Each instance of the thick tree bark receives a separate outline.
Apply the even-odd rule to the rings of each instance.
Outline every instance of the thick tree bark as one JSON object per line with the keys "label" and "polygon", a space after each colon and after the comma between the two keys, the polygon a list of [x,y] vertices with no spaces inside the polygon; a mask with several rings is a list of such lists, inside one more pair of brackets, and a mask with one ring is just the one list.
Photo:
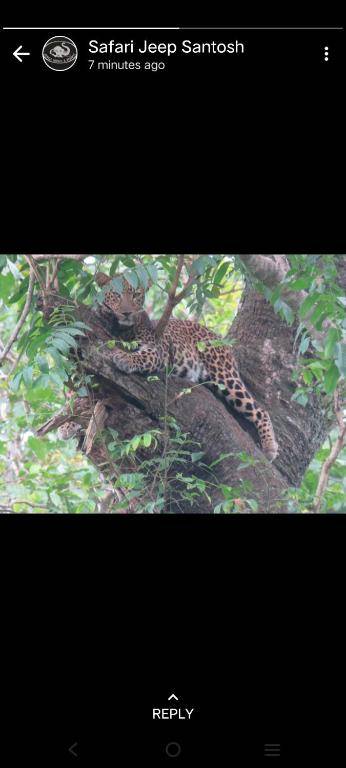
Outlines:
{"label": "thick tree bark", "polygon": [[290,327],[279,318],[264,297],[247,286],[244,292],[241,304],[229,335],[236,339],[235,352],[244,381],[256,397],[267,409],[270,413],[279,447],[279,454],[274,464],[289,486],[299,486],[305,471],[316,451],[324,441],[327,433],[327,427],[321,401],[315,394],[304,408],[291,399],[296,387],[292,379],[292,374],[297,364],[297,356],[294,350],[294,341],[297,329],[295,325]]}
{"label": "thick tree bark", "polygon": [[[276,468],[268,463],[259,448],[255,447],[251,436],[244,431],[224,405],[205,387],[193,388],[190,394],[181,395],[187,384],[175,377],[168,381],[167,415],[175,418],[183,432],[188,432],[194,442],[192,451],[204,451],[203,463],[209,466],[223,454],[228,456],[210,471],[193,463],[183,467],[184,474],[192,473],[214,485],[209,488],[211,502],[201,495],[193,506],[179,498],[178,483],[173,482],[167,512],[212,512],[214,507],[225,498],[216,486],[221,484],[239,487],[239,498],[242,494],[241,486],[246,482],[251,488],[246,495],[259,501],[259,511],[272,511],[285,510],[285,505],[279,500],[287,484]],[[123,374],[115,367],[110,350],[89,343],[83,347],[83,364],[88,372],[97,373],[98,378],[104,382],[104,394],[109,397],[109,389],[113,390],[114,396],[107,425],[117,430],[121,439],[131,439],[135,435],[153,429],[162,429],[162,420],[165,412],[166,388],[164,380],[149,382],[145,376]],[[241,450],[254,455],[256,461],[255,465],[243,467],[238,455]],[[181,465],[176,464],[176,471],[182,471]]]}
{"label": "thick tree bark", "polygon": [[[238,314],[230,330],[230,336],[236,339],[234,350],[245,383],[271,416],[279,445],[279,454],[274,465],[268,462],[258,446],[257,432],[248,421],[226,408],[225,404],[204,386],[193,387],[190,394],[183,394],[187,383],[174,377],[168,380],[148,381],[148,376],[123,374],[117,369],[112,354],[104,342],[112,336],[112,320],[101,312],[93,314],[87,307],[76,308],[76,315],[89,324],[91,330],[87,338],[81,339],[79,358],[84,370],[93,375],[98,387],[82,407],[83,417],[67,414],[67,419],[80,421],[85,431],[92,415],[96,401],[102,401],[107,411],[105,426],[116,430],[123,441],[152,429],[163,429],[164,414],[175,418],[183,432],[188,433],[195,446],[190,450],[203,452],[203,463],[209,466],[225,455],[210,471],[193,461],[183,467],[179,464],[172,468],[165,510],[169,512],[210,513],[224,498],[221,485],[237,488],[236,508],[240,511],[251,511],[241,499],[256,499],[259,512],[285,512],[289,510],[283,495],[289,486],[298,486],[308,465],[327,434],[322,405],[315,394],[305,408],[291,400],[296,385],[292,382],[292,373],[297,363],[294,348],[295,327],[288,327],[275,313],[265,299],[248,284],[245,288]],[[199,495],[192,505],[180,497],[181,484],[174,479],[177,472],[196,475],[208,482],[209,499],[204,495]],[[89,457],[107,477],[116,476],[116,471],[105,448],[97,442],[89,450]],[[140,460],[154,455],[152,449],[143,449],[137,454]],[[245,464],[238,455],[244,451],[256,460]],[[123,461],[120,472],[134,469],[130,462]],[[158,443],[157,454],[163,455],[165,436]],[[42,427],[41,435],[50,428]],[[60,301],[54,296],[53,305]]]}

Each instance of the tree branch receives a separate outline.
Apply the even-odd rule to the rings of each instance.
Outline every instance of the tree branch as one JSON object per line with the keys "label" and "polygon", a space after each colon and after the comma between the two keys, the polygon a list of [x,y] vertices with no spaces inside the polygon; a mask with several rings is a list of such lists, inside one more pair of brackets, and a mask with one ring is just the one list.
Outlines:
{"label": "tree branch", "polygon": [[[13,353],[9,352],[7,355],[8,358],[10,362],[15,363],[17,359]],[[2,354],[3,350],[4,352],[5,346],[0,338],[0,351]]]}
{"label": "tree branch", "polygon": [[37,281],[40,286],[42,292],[44,295],[45,289],[44,282],[41,276],[38,268],[31,254],[24,254],[24,257],[27,262],[29,266],[34,272]]}
{"label": "tree branch", "polygon": [[313,511],[317,513],[320,511],[323,495],[327,485],[331,468],[335,462],[344,446],[346,441],[346,424],[343,418],[343,409],[341,404],[338,390],[336,390],[334,394],[334,410],[339,429],[339,433],[336,441],[332,447],[329,455],[323,464],[320,477],[317,488],[313,507]]}
{"label": "tree branch", "polygon": [[50,279],[49,288],[52,287],[54,290],[59,291],[59,284],[57,276],[57,274],[59,267],[60,263],[60,259],[57,259],[54,265],[53,271]]}
{"label": "tree branch", "polygon": [[86,455],[89,455],[93,446],[93,444],[97,436],[103,429],[105,425],[107,418],[107,411],[105,407],[102,402],[98,401],[93,409],[91,418],[85,433],[85,436],[83,445],[83,449]]}
{"label": "tree branch", "polygon": [[278,283],[282,282],[289,268],[289,264],[285,255],[279,255],[267,256],[259,254],[252,255],[241,255],[240,259],[247,268],[251,275],[265,284],[269,287],[275,287]]}
{"label": "tree branch", "polygon": [[175,276],[171,287],[169,291],[168,298],[165,308],[162,315],[155,328],[155,334],[158,339],[163,333],[171,316],[172,312],[175,307],[188,293],[191,286],[199,280],[199,275],[193,274],[190,275],[183,289],[176,295],[176,291],[179,283],[179,279],[185,262],[185,256],[179,256],[178,264]]}
{"label": "tree branch", "polygon": [[[285,255],[273,255],[271,257],[259,254],[253,255],[241,255],[240,259],[250,274],[256,279],[262,282],[271,289],[282,283],[289,269],[289,263]],[[287,304],[297,313],[302,303],[307,296],[307,292],[303,290],[297,291],[291,291],[288,287],[282,289],[282,296]],[[315,327],[309,322],[309,317],[313,313],[313,308],[304,320],[304,324],[311,336],[320,343],[324,341],[325,333],[317,331]],[[324,320],[324,326],[327,330],[330,324],[328,320]]]}
{"label": "tree branch", "polygon": [[[184,511],[212,512],[214,506],[222,500],[222,495],[218,488],[218,483],[237,487],[240,479],[252,482],[255,495],[259,497],[258,511],[285,511],[285,503],[278,500],[286,486],[285,481],[275,467],[269,464],[254,445],[252,437],[243,430],[221,402],[205,387],[192,389],[188,396],[175,397],[184,387],[184,382],[175,376],[169,379],[167,395],[165,381],[148,382],[141,374],[127,375],[118,370],[111,350],[83,339],[82,364],[88,373],[96,374],[99,380],[107,383],[108,392],[114,393],[106,399],[109,410],[107,426],[116,429],[120,439],[131,439],[134,435],[162,427],[162,418],[166,408],[168,416],[175,419],[184,433],[191,435],[191,439],[204,454],[204,469],[193,464],[192,472],[197,475],[202,474],[206,480],[217,484],[210,489],[211,501],[201,497],[192,508],[185,504]],[[255,456],[255,465],[239,469],[238,451],[244,451]],[[172,474],[172,490],[176,482],[174,478],[181,468],[179,463]],[[213,476],[205,467],[218,462]],[[157,448],[157,455],[162,457],[162,442]],[[220,454],[233,457],[228,460],[220,461]]]}
{"label": "tree branch", "polygon": [[82,261],[87,258],[89,254],[33,254],[32,257],[36,262],[45,261],[47,260],[66,259],[78,261]]}
{"label": "tree branch", "polygon": [[182,255],[180,255],[178,261],[176,272],[171,286],[169,290],[167,302],[162,315],[156,326],[155,333],[157,337],[161,336],[168,322],[174,308],[176,304],[176,291],[178,286],[181,273],[184,265],[185,257]]}
{"label": "tree branch", "polygon": [[21,317],[20,318],[11,335],[9,340],[0,354],[0,364],[3,362],[11,348],[16,340],[29,312],[33,295],[34,286],[35,280],[35,276],[33,268],[31,266],[30,270],[30,274],[28,290],[26,300]]}
{"label": "tree branch", "polygon": [[[159,430],[158,445],[146,449],[139,447],[136,453],[136,462],[155,461],[155,467],[161,465],[157,484],[144,486],[142,498],[132,503],[142,506],[155,500],[164,473],[162,467],[163,416],[172,417],[197,451],[203,453],[203,462],[191,460],[183,474],[192,474],[205,482],[210,498],[200,493],[190,502],[182,496],[181,461],[171,465],[166,482],[169,492],[166,496],[167,511],[186,512],[211,512],[224,498],[222,489],[227,487],[237,492],[236,506],[240,508],[240,500],[250,495],[253,502],[258,504],[257,512],[288,511],[289,505],[281,497],[289,485],[298,485],[310,459],[325,437],[322,415],[316,402],[304,409],[292,401],[291,374],[295,361],[292,351],[292,328],[281,322],[263,296],[247,286],[241,310],[238,314],[235,335],[249,367],[244,366],[245,382],[253,393],[266,404],[280,435],[280,452],[277,466],[269,465],[254,444],[257,439],[256,430],[237,413],[231,412],[204,386],[197,386],[186,392],[185,382],[170,376],[167,398],[164,383],[159,376],[150,381],[141,374],[123,374],[117,367],[113,352],[102,342],[108,338],[108,318],[99,317],[87,307],[76,306],[76,317],[83,319],[86,311],[92,316],[85,319],[91,330],[80,341],[80,361],[87,374],[93,375],[98,386],[93,403],[86,398],[79,409],[74,400],[73,410],[50,420],[38,431],[42,435],[67,419],[78,422],[86,434],[96,400],[100,400],[107,409],[106,428],[116,430],[120,443],[152,430]],[[107,449],[106,435],[92,443],[89,457],[103,476],[116,483],[117,473],[134,472],[133,456],[123,456],[115,461]],[[176,257],[170,297],[176,303],[185,295],[198,277],[191,273],[179,294],[178,286],[187,258],[177,278],[180,263]],[[48,310],[67,299],[48,294]],[[252,457],[248,464],[241,456],[245,453]],[[82,434],[77,447],[83,451],[83,438]]]}

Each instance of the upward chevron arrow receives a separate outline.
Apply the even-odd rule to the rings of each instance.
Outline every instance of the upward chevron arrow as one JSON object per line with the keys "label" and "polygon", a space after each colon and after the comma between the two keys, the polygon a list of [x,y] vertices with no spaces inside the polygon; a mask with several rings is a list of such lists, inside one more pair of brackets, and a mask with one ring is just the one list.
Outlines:
{"label": "upward chevron arrow", "polygon": [[177,702],[178,698],[173,692],[168,698],[168,700],[170,700],[174,698]]}

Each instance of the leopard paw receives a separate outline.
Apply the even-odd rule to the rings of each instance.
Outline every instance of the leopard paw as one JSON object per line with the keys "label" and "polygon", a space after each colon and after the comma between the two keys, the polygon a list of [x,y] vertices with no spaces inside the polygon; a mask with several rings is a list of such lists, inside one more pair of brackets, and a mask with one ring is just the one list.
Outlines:
{"label": "leopard paw", "polygon": [[112,359],[118,369],[123,372],[128,373],[132,372],[132,367],[124,354],[121,350],[115,349],[112,352]]}

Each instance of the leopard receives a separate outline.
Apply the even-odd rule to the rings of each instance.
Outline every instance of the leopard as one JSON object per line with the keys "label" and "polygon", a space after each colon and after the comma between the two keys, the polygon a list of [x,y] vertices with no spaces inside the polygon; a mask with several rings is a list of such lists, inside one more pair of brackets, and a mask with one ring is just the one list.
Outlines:
{"label": "leopard", "polygon": [[122,283],[121,293],[114,289],[111,277],[99,272],[95,276],[97,284],[102,287],[104,311],[115,317],[118,329],[131,330],[137,344],[136,350],[132,351],[119,347],[113,347],[112,358],[117,368],[126,374],[139,373],[153,374],[169,370],[171,374],[178,376],[190,383],[216,387],[228,405],[252,423],[257,430],[262,451],[269,461],[274,461],[278,453],[278,445],[269,413],[257,402],[241,378],[235,357],[230,345],[226,343],[215,333],[197,322],[185,319],[170,318],[161,335],[155,335],[156,321],[151,320],[144,309],[145,291],[143,286],[134,287],[125,278],[120,276]]}

